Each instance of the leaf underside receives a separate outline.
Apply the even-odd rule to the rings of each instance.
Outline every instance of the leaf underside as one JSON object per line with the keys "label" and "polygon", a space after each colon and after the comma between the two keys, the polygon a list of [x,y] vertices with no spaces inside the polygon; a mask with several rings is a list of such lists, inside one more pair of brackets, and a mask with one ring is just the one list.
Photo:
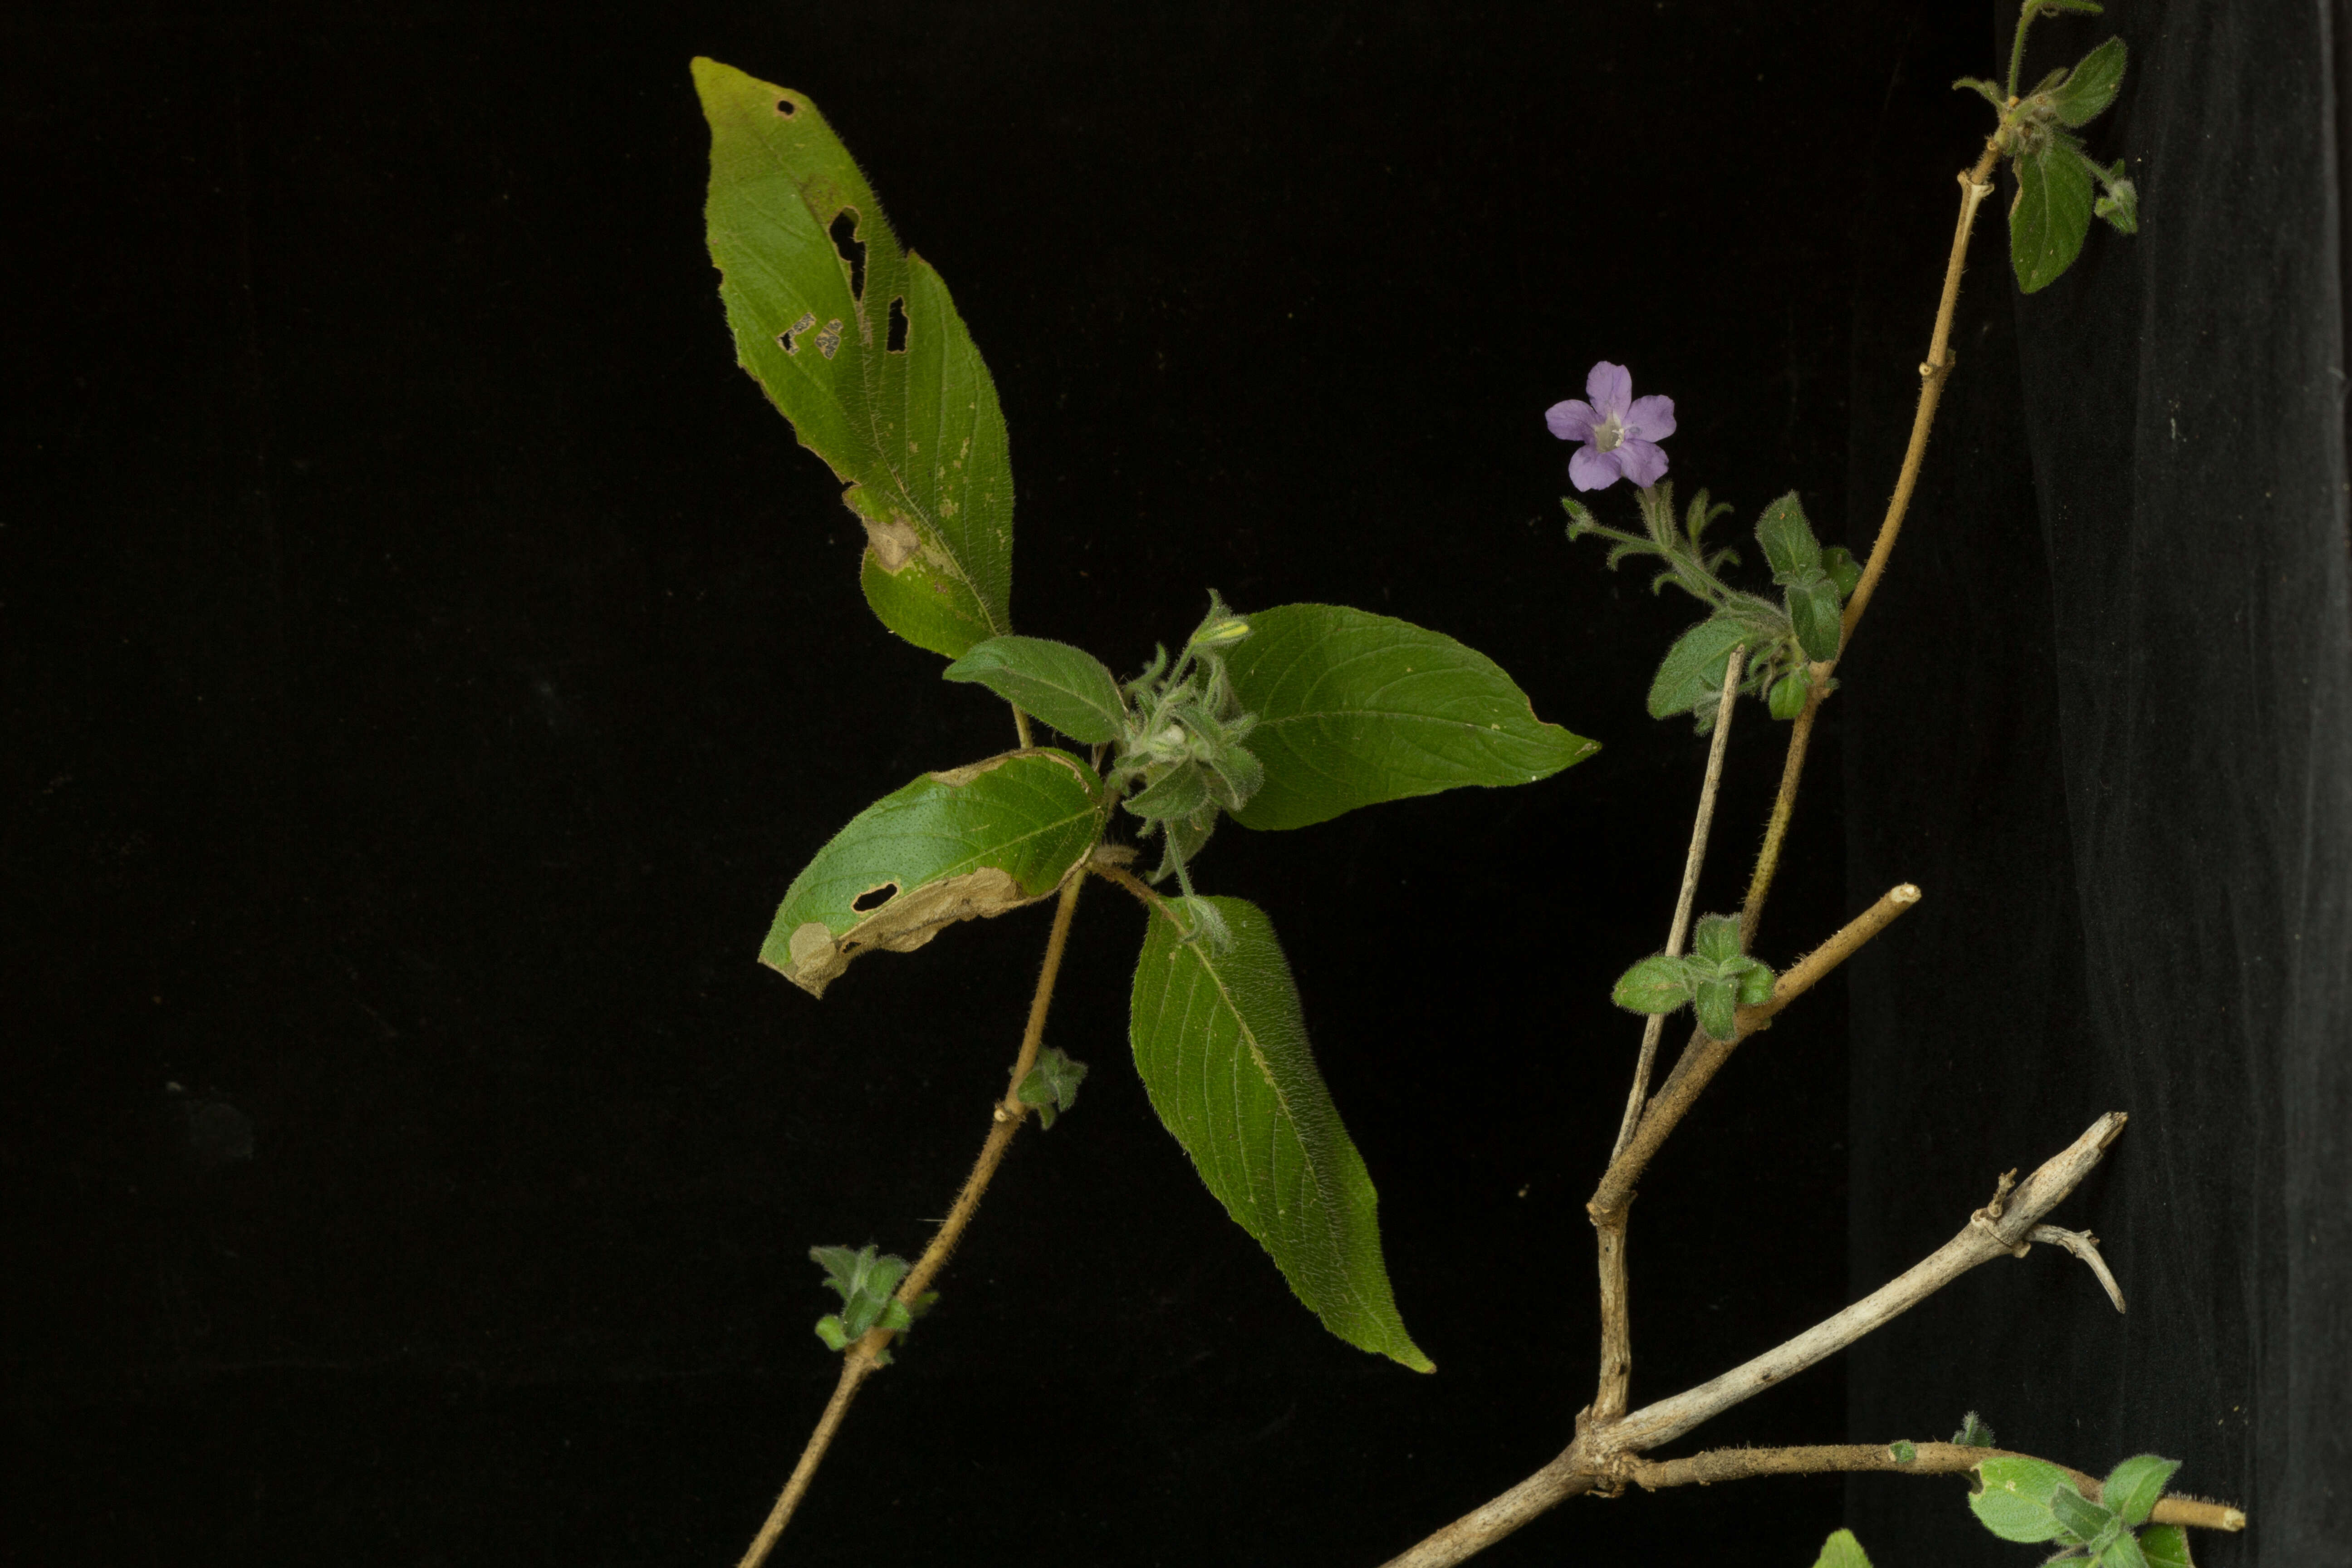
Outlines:
{"label": "leaf underside", "polygon": [[1101,804],[1093,773],[1073,756],[1049,748],[1011,752],[969,767],[925,775],[862,811],[805,866],[789,888],[761,951],[761,960],[817,996],[856,954],[873,949],[905,952],[924,945],[950,922],[1003,913],[1052,893],[1091,848],[1100,831]]}
{"label": "leaf underside", "polygon": [[[1264,1246],[1300,1299],[1339,1339],[1420,1372],[1433,1370],[1401,1321],[1381,1258],[1373,1185],[1315,1066],[1295,984],[1266,915],[1245,900],[1209,899],[1232,933],[1232,949],[1218,954],[1205,942],[1184,942],[1174,922],[1155,910],[1138,965],[1131,1000],[1131,1045],[1153,1107],[1234,1221]],[[1184,899],[1171,903],[1191,923]]]}
{"label": "leaf underside", "polygon": [[850,154],[806,97],[700,58],[692,71],[712,135],[707,233],[739,359],[792,424],[800,442],[824,459],[847,487],[844,499],[867,530],[859,578],[876,614],[898,636],[952,659],[988,637],[1008,632],[1013,495],[1004,424],[991,376],[937,272],[900,246]]}
{"label": "leaf underside", "polygon": [[1307,826],[1361,806],[1468,785],[1506,786],[1535,782],[1591,755],[1598,743],[1537,719],[1528,698],[1494,661],[1454,639],[1404,621],[1342,606],[1299,603],[1249,615],[1253,634],[1224,657],[1240,705],[1258,717],[1248,744],[1265,765],[1265,784],[1235,817],[1255,830]]}

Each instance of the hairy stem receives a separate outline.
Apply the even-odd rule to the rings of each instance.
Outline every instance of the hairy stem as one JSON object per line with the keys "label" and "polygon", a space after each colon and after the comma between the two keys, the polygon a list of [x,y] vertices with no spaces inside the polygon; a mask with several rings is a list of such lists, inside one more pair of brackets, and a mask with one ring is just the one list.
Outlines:
{"label": "hairy stem", "polygon": [[[1968,247],[1979,207],[1992,190],[1990,177],[1999,154],[1990,143],[1976,164],[1958,177],[1962,189],[1960,208],[1927,360],[1920,364],[1921,386],[1912,431],[1890,502],[1860,578],[1843,613],[1841,658],[1874,595],[1899,535],[1920,474],[1941,392],[1957,362],[1948,346]],[[1780,784],[1741,912],[1743,944],[1751,946],[1777,868],[1793,810],[1817,711],[1829,690],[1837,658],[1811,665],[1811,681],[1805,707],[1792,727]]]}
{"label": "hairy stem", "polygon": [[[1899,1461],[1889,1446],[1832,1445],[1710,1450],[1670,1461],[1636,1460],[1625,1468],[1630,1479],[1648,1490],[1685,1484],[1706,1485],[1758,1476],[1880,1471],[1919,1476],[1964,1474],[1990,1458],[2023,1457],[2006,1450],[1937,1442],[1915,1443],[1913,1458]],[[2245,1513],[2231,1506],[2168,1494],[2157,1503],[2148,1522],[2237,1531],[2245,1527]],[[2102,1500],[2103,1485],[2097,1479],[2062,1465],[2076,1489],[2093,1502]]]}
{"label": "hairy stem", "polygon": [[[1629,1278],[1626,1256],[1627,1215],[1622,1211],[1596,1224],[1601,1297],[1601,1360],[1598,1389],[1589,1414],[1594,1422],[1606,1423],[1624,1415],[1629,1397],[1631,1367]],[[1727,661],[1709,755],[1665,952],[1670,957],[1683,954],[1709,834],[1746,650],[1735,647]],[[1644,1106],[1665,1015],[1653,1014],[1647,1019],[1633,1082],[1612,1160],[1621,1153],[1632,1139]]]}
{"label": "hairy stem", "polygon": [[1820,947],[1779,976],[1771,998],[1758,1006],[1738,1008],[1733,1038],[1720,1042],[1696,1030],[1665,1081],[1643,1115],[1633,1138],[1608,1168],[1587,1208],[1598,1224],[1618,1217],[1631,1202],[1634,1187],[1652,1157],[1738,1045],[1919,900],[1919,889],[1906,883],[1895,888]]}
{"label": "hairy stem", "polygon": [[[1087,867],[1073,869],[1062,888],[1020,1047],[1004,1097],[992,1108],[991,1131],[945,1221],[896,1291],[896,1299],[912,1307],[944,1267],[980,1204],[1013,1137],[1032,1109],[1018,1099],[1017,1089],[1034,1065]],[[876,1328],[847,1349],[837,1386],[769,1515],[739,1563],[739,1568],[761,1568],[807,1491],[862,1383],[879,1364],[878,1357],[895,1336],[890,1330]]]}

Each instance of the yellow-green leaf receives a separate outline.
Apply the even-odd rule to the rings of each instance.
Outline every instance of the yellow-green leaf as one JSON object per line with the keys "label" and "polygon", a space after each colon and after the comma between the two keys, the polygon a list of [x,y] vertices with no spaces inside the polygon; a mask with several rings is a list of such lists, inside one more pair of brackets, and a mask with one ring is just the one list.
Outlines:
{"label": "yellow-green leaf", "polygon": [[700,58],[692,71],[712,136],[707,234],[740,364],[757,379],[799,436],[847,485],[844,499],[866,529],[859,578],[871,605],[887,626],[909,641],[953,659],[984,638],[1008,632],[1013,495],[1005,429],[992,378],[936,270],[900,245],[850,154],[806,97]]}

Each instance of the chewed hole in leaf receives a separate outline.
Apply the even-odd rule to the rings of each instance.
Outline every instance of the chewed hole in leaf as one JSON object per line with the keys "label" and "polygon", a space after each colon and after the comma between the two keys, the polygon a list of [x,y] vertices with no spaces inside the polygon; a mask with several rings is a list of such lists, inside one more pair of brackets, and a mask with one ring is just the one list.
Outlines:
{"label": "chewed hole in leaf", "polygon": [[848,271],[853,299],[862,302],[866,268],[866,245],[856,237],[861,216],[855,207],[845,207],[835,217],[829,228],[829,233],[835,247]]}
{"label": "chewed hole in leaf", "polygon": [[904,299],[901,295],[891,300],[887,321],[887,352],[893,353],[906,353],[910,325],[904,308]]}
{"label": "chewed hole in leaf", "polygon": [[777,342],[787,354],[795,354],[798,351],[798,337],[814,325],[816,319],[813,312],[804,312],[794,324],[778,336]]}
{"label": "chewed hole in leaf", "polygon": [[861,914],[870,913],[889,902],[898,890],[898,882],[892,881],[867,889],[856,897],[851,903],[852,911]]}
{"label": "chewed hole in leaf", "polygon": [[816,335],[815,342],[822,355],[828,360],[833,358],[840,346],[843,322],[838,319],[834,319]]}
{"label": "chewed hole in leaf", "polygon": [[796,111],[796,105],[789,99],[779,99],[774,106],[776,113],[781,117],[791,118]]}

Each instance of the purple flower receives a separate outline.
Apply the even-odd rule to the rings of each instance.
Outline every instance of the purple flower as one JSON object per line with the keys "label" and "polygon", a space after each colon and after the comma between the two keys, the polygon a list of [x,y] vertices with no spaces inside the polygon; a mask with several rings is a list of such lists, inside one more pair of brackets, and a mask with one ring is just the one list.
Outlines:
{"label": "purple flower", "polygon": [[1673,435],[1676,427],[1673,399],[1657,394],[1633,400],[1630,373],[1622,366],[1601,361],[1588,373],[1587,400],[1570,398],[1547,410],[1546,424],[1555,437],[1583,443],[1569,460],[1569,475],[1579,490],[1591,491],[1605,488],[1622,477],[1643,488],[1655,484],[1667,472],[1668,458],[1656,443]]}

